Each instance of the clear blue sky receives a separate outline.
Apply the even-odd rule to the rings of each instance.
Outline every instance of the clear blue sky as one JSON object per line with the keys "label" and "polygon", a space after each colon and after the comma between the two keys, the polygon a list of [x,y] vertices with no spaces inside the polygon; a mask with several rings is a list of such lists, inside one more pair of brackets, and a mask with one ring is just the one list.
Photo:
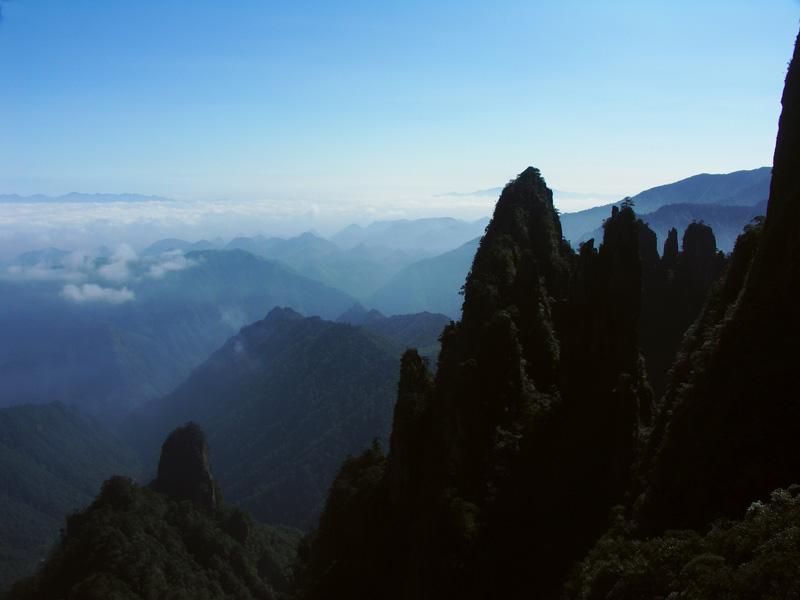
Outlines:
{"label": "clear blue sky", "polygon": [[289,1],[14,0],[0,3],[0,193],[56,195],[74,191],[153,194],[184,199],[303,199],[322,202],[418,198],[501,186],[528,165],[538,166],[551,187],[569,191],[626,195],[702,172],[720,173],[771,165],[784,77],[798,29],[798,0],[702,1],[421,2]]}

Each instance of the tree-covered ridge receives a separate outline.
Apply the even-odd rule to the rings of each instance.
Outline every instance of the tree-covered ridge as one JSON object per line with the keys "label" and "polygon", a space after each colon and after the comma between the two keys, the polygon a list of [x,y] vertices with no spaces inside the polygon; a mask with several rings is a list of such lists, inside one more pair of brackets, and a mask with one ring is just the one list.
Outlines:
{"label": "tree-covered ridge", "polygon": [[434,361],[440,352],[439,336],[444,328],[451,320],[443,314],[426,312],[411,314],[400,314],[389,317],[384,316],[376,310],[372,310],[356,323],[354,323],[394,342],[402,349],[416,348],[423,355]]}
{"label": "tree-covered ridge", "polygon": [[29,405],[0,409],[0,591],[5,590],[13,581],[31,573],[48,554],[63,524],[63,516],[89,503],[105,479],[116,473],[132,476],[138,475],[141,465],[134,452],[95,419],[78,410],[59,403]]}
{"label": "tree-covered ridge", "polygon": [[[278,598],[286,588],[291,572],[291,562],[298,534],[294,529],[268,527],[257,523],[244,511],[226,504],[218,492],[215,509],[141,487],[126,477],[114,476],[106,481],[94,502],[84,510],[71,514],[56,550],[38,574],[15,584],[8,596],[9,600],[41,598],[243,598]],[[178,445],[191,453],[195,451],[198,427],[191,424],[171,434],[165,448],[175,461],[177,455],[166,447]],[[159,488],[173,489],[160,473]],[[201,454],[208,454],[201,436]]]}
{"label": "tree-covered ridge", "polygon": [[641,314],[639,324],[639,346],[646,363],[647,377],[658,399],[664,393],[669,378],[668,374],[688,328],[700,314],[712,285],[727,269],[729,259],[717,250],[715,233],[709,225],[696,222],[690,223],[683,234],[679,248],[677,229],[671,229],[664,243],[663,257],[659,257],[656,245],[656,237],[650,228],[639,220],[637,224],[642,272]]}
{"label": "tree-covered ridge", "polygon": [[155,455],[160,439],[173,427],[191,420],[197,422],[205,431],[214,454],[217,475],[229,498],[264,522],[285,524],[306,528],[315,523],[338,465],[350,453],[356,453],[378,436],[388,440],[398,371],[397,361],[402,351],[393,343],[361,327],[304,317],[289,309],[274,309],[266,318],[243,328],[170,395],[152,403],[125,422],[125,436],[144,456]]}

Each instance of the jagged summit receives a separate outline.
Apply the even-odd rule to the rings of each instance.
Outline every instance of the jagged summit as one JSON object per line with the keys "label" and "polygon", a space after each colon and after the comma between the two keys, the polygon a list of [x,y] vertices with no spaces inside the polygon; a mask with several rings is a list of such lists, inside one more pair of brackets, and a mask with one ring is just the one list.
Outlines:
{"label": "jagged summit", "polygon": [[548,188],[538,169],[530,166],[504,187],[496,206],[493,217],[479,246],[464,287],[464,301],[462,309],[462,324],[472,332],[489,322],[498,311],[507,311],[523,329],[532,327],[537,318],[531,311],[538,312],[538,299],[559,298],[564,296],[568,285],[570,268],[574,261],[574,253],[563,239],[559,219],[554,207],[552,191]]}
{"label": "jagged summit", "polygon": [[738,239],[725,280],[709,297],[699,319],[688,332],[673,370],[674,374],[651,446],[655,456],[650,467],[655,475],[637,503],[635,516],[648,536],[675,528],[703,528],[718,517],[737,518],[753,500],[766,500],[774,489],[797,483],[800,472],[800,384],[798,378],[800,319],[797,309],[800,282],[800,172],[796,167],[800,153],[800,48],[798,44],[786,78],[766,221],[750,225]]}

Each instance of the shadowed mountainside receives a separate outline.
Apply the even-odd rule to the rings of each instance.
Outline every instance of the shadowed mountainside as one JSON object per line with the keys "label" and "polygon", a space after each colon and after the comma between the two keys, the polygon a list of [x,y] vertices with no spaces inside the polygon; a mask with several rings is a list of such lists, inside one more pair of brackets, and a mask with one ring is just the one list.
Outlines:
{"label": "shadowed mountainside", "polygon": [[122,427],[123,436],[145,457],[154,455],[158,440],[175,426],[190,420],[202,425],[214,450],[219,479],[229,497],[262,521],[308,527],[315,523],[336,468],[346,455],[369,445],[376,436],[388,439],[397,378],[397,361],[403,349],[364,328],[304,317],[289,309],[273,309],[266,318],[246,327],[229,340],[172,393],[145,406],[127,418]]}

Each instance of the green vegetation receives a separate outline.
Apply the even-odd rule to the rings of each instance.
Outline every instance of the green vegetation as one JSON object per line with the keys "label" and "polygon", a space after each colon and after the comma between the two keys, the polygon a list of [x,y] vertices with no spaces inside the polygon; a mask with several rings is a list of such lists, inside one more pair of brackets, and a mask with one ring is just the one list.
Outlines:
{"label": "green vegetation", "polygon": [[[14,585],[8,596],[9,600],[44,598],[209,598],[277,598],[286,589],[291,573],[291,563],[299,532],[286,528],[269,527],[256,523],[247,513],[224,503],[217,487],[217,500],[214,509],[141,487],[128,478],[116,475],[106,481],[94,502],[86,509],[70,514],[55,551],[39,573]],[[175,431],[165,444],[165,461],[176,461],[173,468],[165,468],[159,479],[159,487],[172,489],[168,477],[177,473],[186,452],[195,452],[199,438],[201,458],[208,457],[203,435],[195,424]],[[184,446],[185,450],[167,449],[168,445]]]}
{"label": "green vegetation", "polygon": [[[655,233],[636,217],[631,200],[611,209],[599,248],[589,239],[575,255],[564,238],[550,192],[537,169],[528,168],[504,188],[464,285],[462,320],[445,326],[436,375],[415,349],[403,353],[388,455],[376,440],[358,455],[343,444],[380,429],[387,402],[379,386],[387,381],[378,338],[365,330],[277,310],[234,337],[170,397],[130,426],[190,418],[208,424],[210,440],[225,464],[220,470],[261,506],[269,503],[258,484],[274,485],[297,506],[315,493],[302,479],[322,472],[341,450],[349,454],[335,473],[318,526],[301,541],[292,569],[295,598],[581,598],[585,599],[797,597],[800,577],[800,403],[800,345],[800,260],[800,43],[787,76],[767,217],[745,228],[728,263],[717,251],[713,231],[701,222],[688,226],[679,253],[677,230],[670,231],[662,260],[657,254]],[[196,424],[177,429],[164,444],[158,479],[146,490],[121,477],[109,479],[92,507],[69,517],[61,544],[38,576],[17,584],[10,597],[268,597],[286,588],[291,535],[262,530],[243,512],[226,506],[211,477],[208,450]],[[640,346],[674,344],[675,329],[693,318],[668,377],[662,401],[655,400]],[[655,373],[665,365],[653,359]]]}
{"label": "green vegetation", "polygon": [[89,503],[105,479],[115,473],[138,475],[140,465],[135,453],[96,420],[76,409],[56,403],[41,405],[29,405],[0,409],[0,592],[14,581],[33,572],[46,557],[57,538],[65,515]]}
{"label": "green vegetation", "polygon": [[147,406],[124,424],[124,437],[146,457],[151,456],[153,467],[160,442],[171,428],[191,420],[203,427],[213,451],[219,480],[231,501],[250,511],[258,520],[307,528],[316,523],[327,490],[343,458],[358,452],[378,436],[388,441],[401,350],[391,342],[363,328],[305,317],[288,309],[275,309],[264,319],[242,329],[170,395]]}
{"label": "green vegetation", "polygon": [[600,540],[585,559],[579,564],[565,586],[564,598],[579,600],[620,600],[634,598],[680,598],[732,600],[778,600],[800,597],[800,496],[800,487],[795,486],[787,490],[779,489],[773,492],[769,501],[752,503],[747,510],[744,519],[733,521],[718,521],[705,536],[693,530],[669,530],[654,538],[638,539],[625,531],[626,523],[622,521]]}

